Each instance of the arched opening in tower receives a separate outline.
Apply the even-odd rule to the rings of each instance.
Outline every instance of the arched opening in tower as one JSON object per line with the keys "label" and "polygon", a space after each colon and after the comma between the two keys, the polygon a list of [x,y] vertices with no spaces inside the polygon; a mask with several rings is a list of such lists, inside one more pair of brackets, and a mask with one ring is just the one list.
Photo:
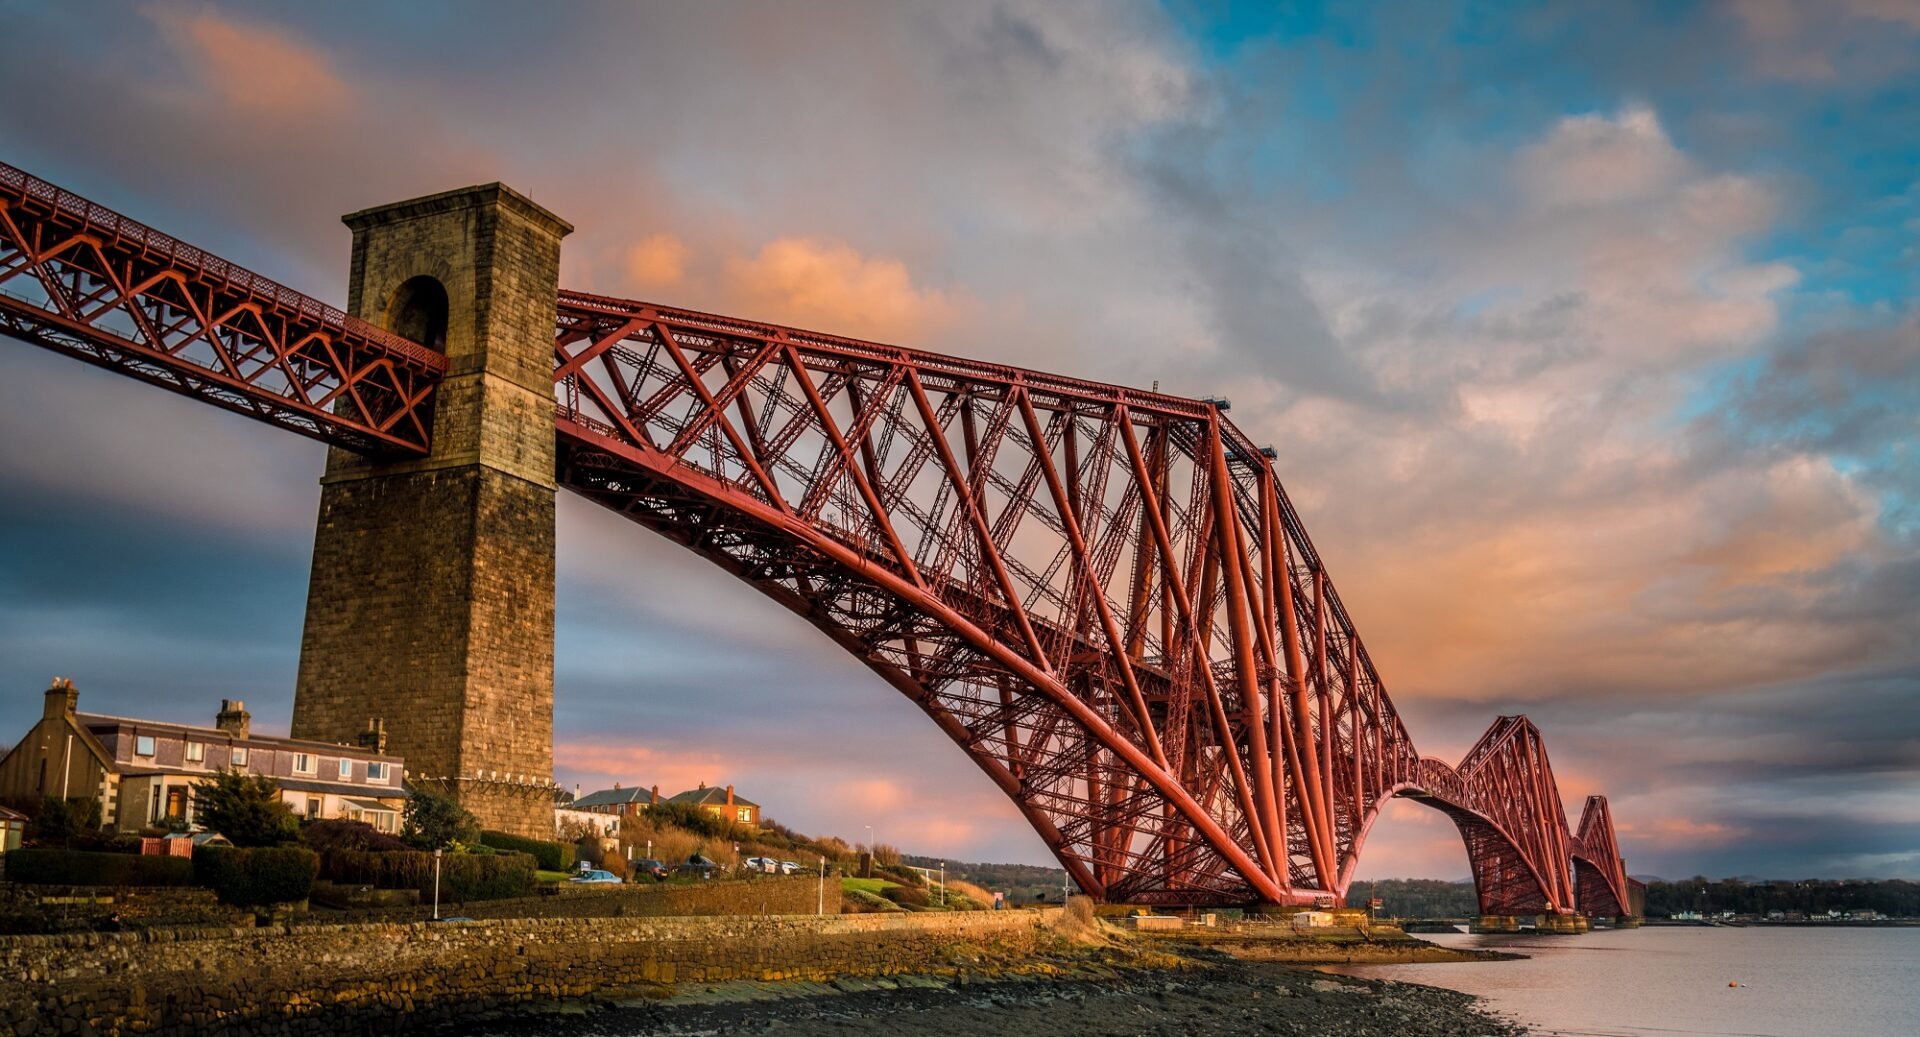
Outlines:
{"label": "arched opening in tower", "polygon": [[387,328],[396,334],[444,353],[447,346],[449,299],[445,288],[436,278],[423,275],[410,278],[397,289],[387,311]]}

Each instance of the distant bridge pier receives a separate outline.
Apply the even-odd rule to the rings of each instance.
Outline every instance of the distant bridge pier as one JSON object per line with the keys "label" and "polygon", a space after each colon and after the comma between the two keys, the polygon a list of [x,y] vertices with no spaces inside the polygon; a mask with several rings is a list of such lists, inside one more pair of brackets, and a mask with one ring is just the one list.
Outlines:
{"label": "distant bridge pier", "polygon": [[430,454],[407,458],[330,449],[322,491],[291,730],[293,737],[352,743],[381,717],[391,751],[404,755],[410,783],[449,791],[490,829],[551,838],[555,535],[553,343],[560,243],[571,225],[497,182],[374,208],[344,217],[353,234],[348,310],[360,318],[445,353],[449,366],[434,396]]}

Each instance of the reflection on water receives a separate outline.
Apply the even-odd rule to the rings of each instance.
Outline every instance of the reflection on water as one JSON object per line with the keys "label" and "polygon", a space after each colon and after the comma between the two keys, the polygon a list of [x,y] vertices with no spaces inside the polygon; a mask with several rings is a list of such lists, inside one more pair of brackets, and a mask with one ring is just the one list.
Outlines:
{"label": "reflection on water", "polygon": [[1423,937],[1448,946],[1511,950],[1532,956],[1524,961],[1345,967],[1328,971],[1438,985],[1486,997],[1492,1008],[1528,1024],[1545,1035],[1617,1035],[1621,1037],[1915,1037],[1920,1034],[1920,928],[1724,928],[1660,927],[1597,932],[1575,937],[1446,934]]}

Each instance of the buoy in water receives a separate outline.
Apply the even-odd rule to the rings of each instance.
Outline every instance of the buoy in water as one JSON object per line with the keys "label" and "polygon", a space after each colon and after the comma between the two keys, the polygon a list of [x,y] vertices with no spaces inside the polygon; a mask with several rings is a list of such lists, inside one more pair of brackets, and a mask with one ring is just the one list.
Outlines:
{"label": "buoy in water", "polygon": [[1730,981],[1728,985],[1731,988],[1737,988],[1739,985],[1737,981]]}

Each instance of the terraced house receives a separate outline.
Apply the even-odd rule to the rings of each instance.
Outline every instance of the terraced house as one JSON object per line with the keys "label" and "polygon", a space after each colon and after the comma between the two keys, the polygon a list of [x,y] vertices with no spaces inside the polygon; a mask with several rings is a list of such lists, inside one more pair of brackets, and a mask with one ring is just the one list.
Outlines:
{"label": "terraced house", "polygon": [[358,746],[254,735],[242,700],[224,700],[211,728],[77,711],[78,693],[70,681],[56,680],[46,693],[42,719],[0,761],[0,800],[28,806],[45,797],[98,800],[103,828],[130,832],[153,826],[194,826],[193,786],[227,767],[274,778],[288,806],[300,817],[364,820],[380,831],[398,832],[406,795],[403,758],[385,753],[385,735],[380,721],[371,721]]}

